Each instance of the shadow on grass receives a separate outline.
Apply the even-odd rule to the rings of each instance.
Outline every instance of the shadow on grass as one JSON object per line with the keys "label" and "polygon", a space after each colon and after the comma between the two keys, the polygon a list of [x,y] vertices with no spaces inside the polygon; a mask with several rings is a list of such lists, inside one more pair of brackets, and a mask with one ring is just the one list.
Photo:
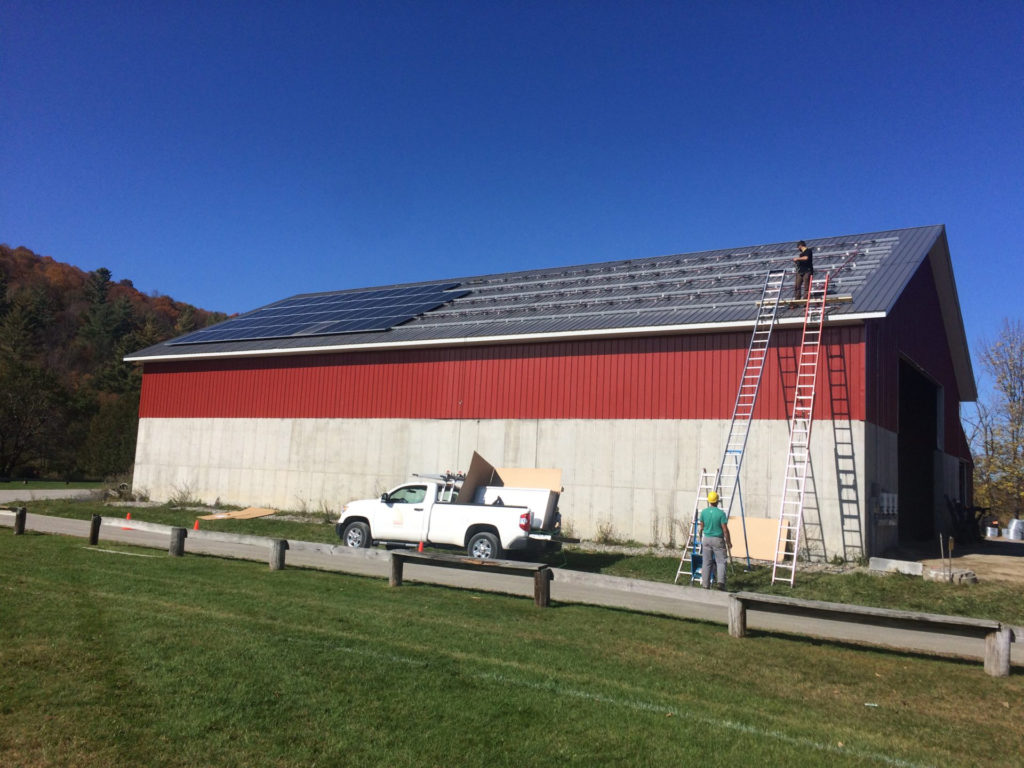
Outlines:
{"label": "shadow on grass", "polygon": [[539,560],[552,566],[578,571],[593,573],[600,573],[627,558],[624,554],[611,552],[586,552],[571,550],[563,550],[563,551],[545,556]]}
{"label": "shadow on grass", "polygon": [[[824,648],[836,648],[854,651],[868,652],[894,658],[905,658],[929,661],[940,660],[945,663],[952,663],[966,667],[978,667],[983,665],[983,659],[966,657],[937,651],[921,651],[910,649],[897,649],[865,642],[845,641],[836,639],[822,638],[775,630],[753,629],[748,628],[745,640],[761,638],[770,638]],[[1020,664],[1011,663],[1011,671],[1024,669]]]}

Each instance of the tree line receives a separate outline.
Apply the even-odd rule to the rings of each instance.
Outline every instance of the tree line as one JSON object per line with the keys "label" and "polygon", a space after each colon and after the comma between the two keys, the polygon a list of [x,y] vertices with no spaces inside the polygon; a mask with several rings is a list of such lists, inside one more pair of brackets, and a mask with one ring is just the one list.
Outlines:
{"label": "tree line", "polygon": [[1006,319],[996,339],[982,341],[979,358],[990,387],[979,399],[972,416],[966,419],[970,431],[969,435],[975,466],[974,479],[975,505],[987,508],[1005,524],[1008,519],[1024,515],[1024,326],[1019,320],[1013,321]]}
{"label": "tree line", "polygon": [[147,295],[135,289],[130,279],[114,282],[111,272],[103,267],[90,273],[23,248],[0,245],[0,479],[19,477],[45,477],[65,479],[104,479],[130,472],[134,458],[142,368],[122,361],[126,354],[227,318],[224,314],[206,311],[159,294]]}

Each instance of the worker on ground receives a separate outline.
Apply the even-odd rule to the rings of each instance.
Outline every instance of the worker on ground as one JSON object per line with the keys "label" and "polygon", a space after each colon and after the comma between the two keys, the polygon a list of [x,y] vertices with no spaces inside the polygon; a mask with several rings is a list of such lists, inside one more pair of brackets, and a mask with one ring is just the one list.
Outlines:
{"label": "worker on ground", "polygon": [[798,248],[800,252],[793,260],[796,266],[796,271],[794,289],[794,300],[801,300],[805,298],[809,298],[811,281],[813,273],[813,250],[807,247],[806,242],[802,240],[798,242]]}
{"label": "worker on ground", "polygon": [[707,497],[709,505],[699,513],[699,526],[698,535],[701,541],[702,552],[701,585],[704,589],[710,589],[712,566],[714,569],[719,589],[726,589],[726,565],[727,551],[732,545],[725,512],[719,508],[719,494],[712,490]]}

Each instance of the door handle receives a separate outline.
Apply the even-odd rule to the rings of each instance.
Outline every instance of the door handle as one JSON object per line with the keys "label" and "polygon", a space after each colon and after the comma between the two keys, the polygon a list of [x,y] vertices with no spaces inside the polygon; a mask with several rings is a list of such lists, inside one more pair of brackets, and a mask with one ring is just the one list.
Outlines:
{"label": "door handle", "polygon": [[423,511],[424,508],[422,507],[418,507],[413,509],[415,510],[413,511]]}

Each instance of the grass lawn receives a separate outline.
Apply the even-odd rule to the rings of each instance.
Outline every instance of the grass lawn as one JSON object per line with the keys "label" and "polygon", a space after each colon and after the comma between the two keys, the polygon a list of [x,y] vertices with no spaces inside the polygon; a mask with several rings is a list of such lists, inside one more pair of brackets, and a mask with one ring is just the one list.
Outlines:
{"label": "grass lawn", "polygon": [[688,766],[706,763],[708,755],[735,765],[845,766],[1010,765],[1023,753],[1024,678],[991,678],[971,664],[763,635],[756,643],[730,639],[721,626],[576,605],[538,610],[526,599],[413,584],[396,591],[382,581],[293,568],[272,573],[262,564],[193,556],[175,559],[161,552],[110,544],[89,548],[81,539],[0,530],[0,765],[7,766],[530,766]]}
{"label": "grass lawn", "polygon": [[[1024,602],[1021,598],[1019,584],[986,580],[978,584],[948,585],[896,574],[798,572],[796,587],[770,583],[770,569],[758,566],[746,573],[738,564],[730,568],[730,589],[775,593],[810,599],[994,619],[1024,627]],[[678,558],[647,554],[633,555],[611,552],[590,552],[573,549],[546,558],[553,565],[583,571],[668,583],[674,580],[679,562]],[[24,504],[30,512],[88,520],[93,513],[108,517],[124,517],[129,511],[136,520],[191,528],[200,512],[168,506],[132,508],[110,505],[100,501],[40,500]],[[339,541],[333,526],[323,514],[311,514],[300,520],[282,518],[296,515],[282,515],[246,520],[217,520],[199,522],[202,529],[335,544]]]}

